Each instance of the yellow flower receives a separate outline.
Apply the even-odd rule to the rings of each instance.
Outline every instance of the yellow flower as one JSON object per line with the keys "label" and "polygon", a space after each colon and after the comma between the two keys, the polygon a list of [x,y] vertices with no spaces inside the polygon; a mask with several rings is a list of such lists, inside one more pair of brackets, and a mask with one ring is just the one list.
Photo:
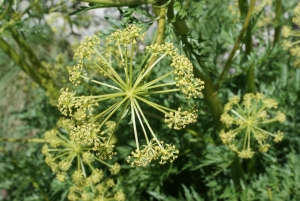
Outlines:
{"label": "yellow flower", "polygon": [[263,94],[259,93],[255,94],[249,93],[250,94],[245,94],[242,103],[239,103],[238,98],[234,97],[226,104],[227,108],[221,116],[221,120],[226,126],[228,131],[222,130],[220,131],[219,135],[223,143],[228,146],[232,150],[238,153],[238,156],[242,158],[251,158],[254,154],[251,148],[253,147],[252,143],[255,141],[258,145],[261,152],[267,152],[270,146],[271,145],[267,141],[269,137],[273,137],[275,142],[281,141],[283,137],[283,133],[279,131],[278,133],[272,133],[264,129],[265,125],[278,121],[282,123],[286,120],[285,116],[282,112],[278,111],[274,114],[273,110],[277,108],[278,104],[275,100],[270,98],[266,98]]}
{"label": "yellow flower", "polygon": [[[113,138],[114,128],[109,132],[108,141],[105,145],[97,135],[103,128],[103,126],[113,118],[117,117],[116,123],[120,121],[128,109],[130,112],[130,120],[133,126],[133,132],[136,143],[137,150],[135,156],[140,165],[148,164],[149,160],[143,157],[144,152],[140,151],[139,138],[137,128],[139,123],[148,146],[151,144],[148,138],[152,137],[156,144],[161,150],[165,150],[164,146],[157,137],[147,119],[141,106],[145,104],[162,113],[165,117],[165,121],[170,128],[178,129],[183,129],[189,124],[196,122],[198,111],[193,108],[183,111],[170,109],[154,102],[149,97],[159,94],[177,93],[182,92],[187,99],[196,98],[202,96],[201,92],[204,87],[204,82],[199,79],[194,77],[192,64],[186,56],[178,54],[177,50],[172,43],[167,42],[161,45],[153,44],[145,48],[145,56],[149,55],[146,60],[140,67],[133,68],[137,63],[135,51],[137,41],[142,40],[145,34],[141,32],[141,28],[132,25],[122,30],[118,30],[111,34],[107,39],[113,45],[118,47],[120,59],[116,63],[111,57],[109,53],[102,53],[99,50],[100,39],[95,36],[86,37],[80,44],[75,54],[75,58],[78,62],[70,72],[70,81],[76,86],[83,84],[83,80],[88,84],[96,84],[104,89],[105,93],[94,94],[87,96],[78,96],[66,89],[62,89],[58,104],[58,108],[64,115],[69,116],[78,121],[88,121],[79,126],[74,126],[71,130],[70,136],[72,141],[87,145],[94,143],[94,149],[102,158],[106,150],[107,152],[112,150],[109,143]],[[153,70],[163,58],[171,60],[170,65],[166,66],[167,72],[154,78],[151,77]],[[172,157],[165,155],[162,163],[165,163],[166,158],[172,162]],[[108,106],[101,111],[98,107],[100,104]],[[97,78],[100,73],[101,81]],[[119,63],[121,66],[114,66]],[[140,68],[140,72],[135,70]],[[97,114],[93,113],[96,109]],[[171,82],[169,78],[174,79]],[[101,122],[97,124],[93,122]],[[98,148],[96,144],[100,145]]]}
{"label": "yellow flower", "polygon": [[[294,63],[295,67],[300,67],[300,58],[299,60],[300,54],[300,48],[299,43],[300,45],[300,38],[299,40],[300,34],[299,30],[292,30],[292,28],[288,26],[284,26],[282,30],[282,34],[284,38],[293,38],[294,41],[291,41],[287,39],[283,40],[282,45],[285,49],[289,49],[292,56],[296,57],[296,59]],[[300,26],[300,4],[299,4],[295,7],[294,11],[294,15],[292,19],[292,20],[296,25]]]}

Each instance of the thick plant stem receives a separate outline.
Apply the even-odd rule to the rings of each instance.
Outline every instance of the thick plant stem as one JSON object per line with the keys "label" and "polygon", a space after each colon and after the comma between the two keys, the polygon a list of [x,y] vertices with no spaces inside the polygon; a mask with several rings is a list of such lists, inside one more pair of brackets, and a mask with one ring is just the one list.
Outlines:
{"label": "thick plant stem", "polygon": [[[223,112],[223,108],[219,99],[217,95],[217,92],[209,75],[206,75],[198,69],[194,67],[194,73],[195,77],[199,78],[204,82],[205,88],[203,89],[203,93],[206,103],[209,107],[215,124],[219,130],[223,128],[224,124],[220,121],[220,117]],[[204,65],[200,60],[198,55],[193,51],[193,47],[190,43],[187,38],[187,33],[190,33],[185,21],[176,21],[172,23],[175,30],[174,31],[179,39],[180,37],[184,45],[184,49],[187,55],[190,51],[196,59],[196,62],[200,65]],[[238,157],[236,157],[230,167],[232,174],[232,178],[237,190],[241,190],[241,181],[244,180],[244,172]],[[167,15],[170,22],[174,17],[173,5],[172,2],[169,6],[168,13]],[[215,143],[219,145],[221,144],[219,140],[215,140]]]}
{"label": "thick plant stem", "polygon": [[6,41],[1,38],[0,39],[0,49],[2,49],[6,55],[8,55],[20,68],[38,84],[45,89],[45,88],[42,84],[42,77],[33,69],[32,69],[30,65],[20,57],[8,43],[6,43]]}
{"label": "thick plant stem", "polygon": [[[248,89],[247,89],[249,93],[254,93],[256,92],[255,81],[255,66],[252,66],[248,69],[247,74],[247,85]],[[251,30],[252,29],[248,28],[246,33],[245,42],[246,51],[246,55],[250,55],[253,49],[253,44]]]}
{"label": "thick plant stem", "polygon": [[222,122],[220,120],[220,116],[221,116],[223,112],[223,108],[217,95],[217,93],[214,88],[213,84],[210,78],[210,77],[204,75],[201,71],[194,67],[194,73],[195,77],[199,78],[203,81],[205,86],[203,90],[202,90],[204,97],[205,101],[209,108],[213,118],[213,120],[218,130],[222,129],[224,126]]}
{"label": "thick plant stem", "polygon": [[46,140],[37,138],[25,139],[9,138],[0,138],[0,142],[13,142],[28,143],[45,143],[45,141]]}
{"label": "thick plant stem", "polygon": [[[156,35],[155,44],[160,45],[163,43],[164,34],[165,28],[165,23],[167,7],[166,6],[162,6],[164,7],[159,8],[158,14],[156,15],[159,15],[158,26],[157,34]],[[153,56],[151,60],[147,63],[147,68],[145,70],[154,64],[157,59],[157,56]],[[149,76],[151,71],[145,76],[147,80]]]}
{"label": "thick plant stem", "polygon": [[159,0],[113,0],[115,1],[107,0],[81,0],[84,2],[95,3],[109,6],[113,7],[122,6],[131,6],[136,5],[151,4],[159,2]]}
{"label": "thick plant stem", "polygon": [[43,67],[41,63],[32,50],[24,39],[19,34],[16,30],[12,29],[10,29],[11,32],[14,39],[25,54],[26,56],[30,61],[32,65],[33,66],[34,66],[40,75],[44,78],[50,78],[47,72]]}
{"label": "thick plant stem", "polygon": [[[247,71],[247,89],[249,93],[254,93],[256,92],[255,85],[255,70],[254,66],[251,66]],[[250,55],[253,49],[253,45],[251,29],[249,26],[246,31],[245,42],[245,51],[246,55]],[[239,5],[241,16],[247,16],[248,8],[248,6],[247,1],[239,0]]]}
{"label": "thick plant stem", "polygon": [[11,9],[12,8],[13,0],[8,0],[7,3],[8,1],[8,6],[6,10],[0,15],[0,20],[1,20],[6,16],[7,16],[8,13]]}
{"label": "thick plant stem", "polygon": [[167,8],[168,7],[164,6],[162,8],[161,6],[159,13],[159,18],[160,16],[158,23],[158,30],[156,39],[155,44],[159,45],[162,44],[163,39],[164,35],[165,25],[165,21]]}
{"label": "thick plant stem", "polygon": [[256,1],[257,0],[251,0],[249,9],[244,22],[243,26],[235,43],[233,49],[232,49],[228,58],[226,62],[222,72],[216,84],[216,90],[218,90],[222,84],[223,81],[229,69],[234,56],[241,42],[245,32],[246,32],[248,26],[251,18],[252,12],[253,12]]}
{"label": "thick plant stem", "polygon": [[275,32],[273,44],[275,45],[276,44],[280,41],[281,28],[281,24],[282,8],[282,1],[280,0],[276,0],[275,5],[275,9],[276,13],[275,22],[276,27],[275,28]]}
{"label": "thick plant stem", "polygon": [[[204,80],[204,87],[203,92],[204,98],[211,112],[213,119],[214,122],[218,129],[221,129],[223,126],[222,122],[220,121],[220,117],[223,112],[223,108],[218,97],[212,81],[208,75],[204,75],[201,71],[194,67],[194,71],[195,77],[200,78],[203,82]],[[180,38],[181,38],[184,45],[184,49],[185,51],[189,51],[193,53],[193,48],[192,46],[187,39],[186,34],[188,34],[189,30],[185,22],[185,21],[180,20],[182,21],[176,21],[172,23],[175,30],[174,31],[179,39]],[[170,22],[174,17],[173,6],[173,5],[174,4],[170,3],[167,15]],[[200,66],[202,64],[199,59],[198,55],[194,54],[196,59]]]}
{"label": "thick plant stem", "polygon": [[249,70],[248,68],[247,75],[247,84],[248,90],[247,88],[248,93],[256,93],[255,82],[255,69],[253,65],[252,68],[251,66]]}

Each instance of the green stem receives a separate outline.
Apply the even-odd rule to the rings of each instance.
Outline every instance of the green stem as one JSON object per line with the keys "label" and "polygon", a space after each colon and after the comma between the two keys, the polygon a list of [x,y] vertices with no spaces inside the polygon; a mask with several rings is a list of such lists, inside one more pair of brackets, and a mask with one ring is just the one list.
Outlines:
{"label": "green stem", "polygon": [[[165,21],[166,17],[167,8],[168,7],[164,6],[160,8],[159,12],[158,16],[159,14],[158,26],[156,35],[155,44],[160,45],[162,44],[164,36],[165,25]],[[157,56],[155,55],[156,56],[151,56],[151,58],[148,63],[147,66],[149,66],[145,69],[147,73],[145,73],[145,79],[147,80],[149,76],[151,71],[148,71],[149,68],[155,63],[157,63]],[[154,10],[156,9],[158,8],[154,8]]]}
{"label": "green stem", "polygon": [[157,94],[168,93],[177,92],[181,90],[179,89],[166,89],[168,90],[164,90],[149,92],[139,92],[135,94],[137,95],[144,95]]}
{"label": "green stem", "polygon": [[133,99],[134,102],[136,107],[140,113],[143,119],[149,130],[152,135],[152,136],[160,147],[162,147],[161,143],[160,142],[157,138],[148,122],[146,117],[144,116],[143,112],[138,103],[136,99]]}
{"label": "green stem", "polygon": [[159,45],[162,44],[164,36],[165,24],[165,20],[166,16],[167,8],[166,6],[162,7],[161,6],[159,13],[159,17],[157,33],[155,44]]}
{"label": "green stem", "polygon": [[[98,80],[91,80],[91,82],[93,82],[107,87],[115,89],[119,91],[121,91],[121,89],[117,87],[113,86],[112,85],[97,81]],[[82,76],[81,75],[82,78],[89,79],[88,77]]]}
{"label": "green stem", "polygon": [[[255,93],[255,71],[254,66],[251,66],[247,71],[247,82],[248,92],[251,93]],[[253,44],[251,31],[251,27],[248,27],[246,31],[245,44],[246,51],[246,55],[250,55],[253,49]],[[247,1],[241,0],[239,0],[239,6],[241,14],[241,16],[246,17],[247,17],[248,8],[248,4]]]}
{"label": "green stem", "polygon": [[[104,72],[107,74],[108,77],[109,73],[111,72],[116,79],[118,80],[118,84],[116,81],[116,84],[121,85],[123,89],[125,88],[126,90],[126,85],[125,83],[120,76],[115,70],[107,61],[102,55],[96,48],[93,48],[93,49],[97,54],[98,55],[100,56],[102,60],[106,63],[106,64],[108,68],[109,66],[110,72],[107,72],[107,71],[100,66],[98,64],[99,68],[101,68],[103,71]],[[97,64],[96,62],[93,63]]]}
{"label": "green stem", "polygon": [[144,90],[145,91],[151,89],[158,88],[166,86],[176,86],[176,82],[171,82],[167,83],[161,84],[151,86],[143,89],[141,89],[141,87],[136,90],[136,94],[137,93]]}
{"label": "green stem", "polygon": [[8,12],[11,10],[13,2],[13,0],[8,0],[9,5],[8,6],[6,10],[2,13],[0,17],[0,22],[6,15],[7,17]]}
{"label": "green stem", "polygon": [[102,160],[97,157],[94,156],[93,158],[103,164],[109,167],[110,169],[112,166],[112,165],[108,163],[106,163],[106,162]]}
{"label": "green stem", "polygon": [[165,54],[164,54],[159,57],[161,58],[159,58],[152,64],[150,66],[144,73],[142,72],[140,73],[133,86],[132,89],[135,89],[137,86],[138,88],[138,86],[143,79],[145,77],[149,76],[150,72],[160,60],[161,60],[167,55]]}
{"label": "green stem", "polygon": [[12,36],[22,50],[22,51],[25,55],[30,61],[31,64],[36,68],[38,72],[43,78],[50,79],[50,77],[47,72],[44,68],[41,63],[32,50],[28,44],[23,38],[23,37],[19,35],[19,34],[16,30],[12,29],[10,29]]}
{"label": "green stem", "polygon": [[116,123],[116,125],[114,129],[111,133],[107,141],[107,144],[109,144],[111,139],[112,139],[112,137],[119,125],[121,121],[126,114],[128,105],[129,105],[130,101],[129,98],[126,103],[124,105],[122,111],[119,115],[119,117]]}
{"label": "green stem", "polygon": [[[205,87],[203,90],[204,99],[209,107],[215,124],[219,130],[224,127],[224,124],[220,121],[220,117],[223,112],[223,108],[219,99],[217,95],[217,92],[215,88],[209,75],[206,75],[194,66],[193,68],[195,77],[200,78],[205,83]],[[204,66],[204,64],[200,61],[200,57],[197,53],[193,51],[193,46],[189,42],[186,35],[189,33],[189,30],[185,22],[186,21],[176,21],[172,23],[175,30],[174,31],[178,38],[181,38],[185,46],[184,49],[187,55],[189,50],[195,57],[196,61],[199,65]],[[232,173],[232,178],[237,189],[237,190],[241,189],[241,185],[240,181],[244,179],[244,172],[238,157],[237,157],[232,161],[234,162],[230,165],[230,169]],[[169,3],[168,16],[170,22],[174,18],[173,3]],[[216,140],[217,144],[221,144],[220,140]]]}
{"label": "green stem", "polygon": [[135,100],[131,98],[131,119],[133,124],[134,132],[135,140],[136,144],[136,148],[138,152],[140,151],[138,138],[136,125],[135,116],[134,101]]}
{"label": "green stem", "polygon": [[254,66],[251,66],[249,70],[248,68],[247,75],[247,80],[248,92],[250,93],[254,93],[256,92],[255,85],[255,71]]}
{"label": "green stem", "polygon": [[[132,42],[131,46],[130,55],[130,62],[129,77],[129,87],[131,87],[133,82],[133,74],[132,76],[133,72],[133,65],[134,49],[134,45]],[[126,62],[126,67],[127,65],[127,60]],[[126,57],[127,59],[127,56]]]}
{"label": "green stem", "polygon": [[[151,84],[152,85],[158,82],[166,77],[167,77],[172,74],[173,74],[175,70],[172,71],[167,73],[166,74],[159,77],[149,82],[148,82],[145,84],[141,86],[137,87],[135,91],[137,92],[150,89],[151,88],[152,88]],[[176,84],[175,82],[174,86]]]}
{"label": "green stem", "polygon": [[124,102],[129,98],[126,97],[118,103],[115,108],[111,111],[110,112],[107,116],[102,122],[99,127],[101,128],[107,121],[119,108],[120,107],[122,106]]}
{"label": "green stem", "polygon": [[147,142],[147,144],[149,144],[149,140],[147,134],[147,133],[142,120],[140,116],[137,108],[135,104],[134,103],[133,101],[133,106],[139,121],[143,131],[145,138]]}
{"label": "green stem", "polygon": [[42,84],[42,80],[43,80],[42,76],[35,71],[27,62],[23,60],[7,42],[1,38],[0,39],[0,49],[2,49],[6,55],[10,57],[28,76],[32,78],[32,80],[36,82],[38,84],[45,89],[45,88]]}
{"label": "green stem", "polygon": [[126,6],[142,5],[145,4],[152,4],[160,1],[158,0],[112,0],[81,0],[84,2],[94,3],[106,5],[111,7]]}
{"label": "green stem", "polygon": [[[103,111],[92,118],[91,121],[95,121],[102,117],[103,116],[107,114],[116,108],[116,107],[120,106],[120,101],[121,103],[124,99],[121,100],[115,103]],[[100,127],[106,122],[102,122],[101,126],[98,127],[102,128]]]}
{"label": "green stem", "polygon": [[46,140],[37,138],[25,139],[9,138],[0,138],[0,142],[14,142],[29,143],[45,143],[45,141]]}
{"label": "green stem", "polygon": [[246,122],[247,120],[234,110],[232,108],[231,111],[233,113],[238,117]]}
{"label": "green stem", "polygon": [[274,40],[273,42],[275,46],[280,40],[281,29],[281,25],[282,9],[282,1],[280,0],[276,0],[275,5],[275,10],[276,14],[275,21],[275,26],[276,24],[275,31]]}
{"label": "green stem", "polygon": [[93,98],[96,102],[100,102],[108,99],[113,99],[119,97],[126,96],[126,93],[125,92],[121,92],[119,93],[115,93],[102,95],[94,96],[90,96],[90,98]]}
{"label": "green stem", "polygon": [[220,118],[223,113],[223,108],[221,103],[217,95],[219,95],[218,94],[214,87],[211,79],[210,78],[210,77],[204,75],[201,71],[194,67],[194,74],[196,78],[200,78],[203,82],[204,80],[204,89],[202,90],[203,96],[204,94],[204,99],[209,108],[212,115],[213,120],[217,128],[220,130],[224,127],[224,125],[220,120]]}
{"label": "green stem", "polygon": [[[200,71],[200,70],[195,67],[193,69],[195,77],[200,78],[203,82],[204,80],[204,87],[203,91],[204,99],[210,110],[212,115],[213,120],[216,126],[219,130],[223,128],[224,126],[220,120],[220,116],[221,116],[223,112],[223,108],[219,99],[217,95],[217,91],[215,89],[212,81],[208,74],[206,75]],[[189,50],[196,58],[196,62],[201,66],[205,65],[200,61],[200,57],[197,53],[193,51],[193,47],[188,40],[186,34],[188,34],[189,30],[185,22],[186,21],[176,21],[172,23],[175,30],[174,31],[178,38],[181,38],[184,45],[184,49],[187,54]],[[174,18],[173,3],[170,3],[167,15],[170,22]],[[195,66],[195,62],[193,63],[194,65],[192,66]]]}
{"label": "green stem", "polygon": [[231,51],[227,61],[226,62],[223,70],[220,76],[216,85],[216,89],[218,90],[221,86],[224,79],[229,69],[234,56],[242,40],[244,34],[247,29],[248,26],[251,18],[252,12],[253,12],[256,0],[251,0],[249,9],[245,20],[242,28],[236,41],[232,50]]}
{"label": "green stem", "polygon": [[152,107],[156,109],[164,114],[169,113],[166,111],[170,111],[172,112],[175,111],[171,109],[160,105],[153,102],[147,100],[141,97],[137,96],[135,96],[135,98],[140,100],[141,101],[142,101]]}

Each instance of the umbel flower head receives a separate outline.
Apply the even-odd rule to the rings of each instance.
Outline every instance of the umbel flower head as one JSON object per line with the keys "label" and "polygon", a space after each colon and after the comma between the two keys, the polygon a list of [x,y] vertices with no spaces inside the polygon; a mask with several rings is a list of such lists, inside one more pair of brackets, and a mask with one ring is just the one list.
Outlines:
{"label": "umbel flower head", "polygon": [[95,169],[90,176],[84,179],[84,173],[81,171],[75,171],[73,175],[72,176],[72,180],[74,184],[70,189],[68,195],[68,199],[71,201],[85,200],[90,201],[108,200],[115,201],[125,201],[126,199],[125,195],[122,190],[118,189],[118,186],[113,179],[103,179],[104,174],[102,170]]}
{"label": "umbel flower head", "polygon": [[73,120],[67,119],[60,119],[57,123],[57,127],[50,130],[45,133],[44,138],[46,143],[41,151],[46,157],[45,162],[51,167],[52,171],[57,173],[57,180],[64,181],[72,165],[76,160],[78,171],[83,171],[83,178],[86,178],[87,168],[94,172],[93,164],[95,160],[111,168],[111,172],[113,175],[118,174],[120,169],[118,164],[113,165],[107,164],[104,160],[112,158],[115,153],[113,150],[114,145],[106,143],[110,135],[111,129],[108,127],[115,126],[114,122],[107,121],[105,126],[102,132],[96,129],[97,125],[90,123],[77,124]]}
{"label": "umbel flower head", "polygon": [[98,126],[93,123],[79,123],[70,119],[60,119],[57,123],[57,127],[50,130],[45,133],[44,137],[46,144],[43,146],[42,153],[46,156],[45,161],[56,174],[57,179],[62,182],[70,178],[74,184],[70,189],[68,196],[69,200],[96,200],[107,199],[117,201],[121,201],[125,200],[125,196],[121,191],[117,191],[114,199],[114,195],[110,192],[114,186],[114,181],[111,179],[104,180],[104,172],[102,169],[98,169],[99,165],[95,166],[97,162],[109,168],[111,175],[117,175],[120,170],[120,165],[116,163],[112,165],[104,161],[110,158],[115,154],[113,151],[114,144],[107,144],[108,137],[116,125],[114,122],[108,121],[102,131],[98,130]]}
{"label": "umbel flower head", "polygon": [[[160,45],[150,45],[145,48],[145,60],[141,64],[137,61],[135,51],[138,40],[142,40],[145,33],[141,33],[141,28],[134,26],[129,26],[123,30],[119,30],[110,35],[106,40],[112,45],[118,48],[121,64],[112,59],[112,55],[108,53],[101,53],[99,45],[101,40],[95,36],[86,37],[80,44],[74,56],[78,62],[70,72],[70,81],[76,86],[85,83],[98,85],[103,91],[87,96],[78,96],[67,88],[62,90],[58,103],[59,110],[65,115],[80,121],[87,117],[89,122],[85,124],[96,133],[100,131],[107,121],[116,118],[115,122],[119,122],[128,114],[130,114],[129,122],[132,122],[134,138],[136,142],[136,150],[132,154],[128,161],[133,165],[140,166],[144,166],[153,160],[159,160],[162,165],[167,161],[173,161],[177,156],[178,152],[174,145],[166,144],[158,139],[148,121],[143,111],[143,105],[147,105],[161,112],[165,117],[165,121],[170,128],[179,129],[185,128],[189,124],[195,122],[197,117],[197,111],[194,107],[186,110],[180,108],[177,110],[171,109],[152,101],[151,97],[160,94],[177,93],[182,92],[187,99],[196,98],[202,95],[201,92],[204,83],[193,75],[193,66],[187,57],[178,54],[177,50],[171,43],[167,43]],[[169,66],[164,66],[170,71],[150,80],[154,68],[164,59],[172,60]],[[141,135],[143,135],[147,144],[140,146],[139,141]],[[81,127],[76,129],[79,135],[85,128]],[[95,128],[88,125],[94,122],[99,122]],[[153,150],[153,155],[149,156],[149,149]],[[108,106],[101,111],[100,106]],[[139,124],[142,131],[137,130]],[[107,144],[112,138],[108,137]],[[169,80],[173,77],[173,81]],[[89,143],[93,143],[91,139]]]}
{"label": "umbel flower head", "polygon": [[[284,26],[282,30],[282,36],[285,38],[292,38],[293,40],[293,42],[287,39],[283,40],[282,44],[284,48],[289,49],[291,55],[295,57],[296,57],[296,59],[294,63],[295,67],[300,67],[300,31],[298,30],[292,30],[291,27],[287,26]],[[293,23],[295,23],[299,28],[300,26],[300,4],[299,4],[295,7],[294,11],[294,15],[292,19]]]}
{"label": "umbel flower head", "polygon": [[278,104],[275,100],[270,98],[266,98],[263,94],[259,93],[256,94],[250,93],[244,95],[242,102],[240,104],[240,98],[237,96],[232,97],[229,102],[224,106],[224,112],[221,116],[221,121],[226,125],[227,129],[220,131],[219,135],[223,143],[229,147],[232,151],[237,152],[239,157],[244,158],[251,158],[254,154],[253,148],[255,143],[257,144],[260,152],[267,152],[270,146],[268,138],[272,137],[274,142],[280,142],[283,137],[283,132],[279,131],[273,133],[268,131],[264,129],[267,125],[271,123],[278,122],[283,123],[286,119],[285,115],[279,111],[275,112],[274,109],[277,109]]}

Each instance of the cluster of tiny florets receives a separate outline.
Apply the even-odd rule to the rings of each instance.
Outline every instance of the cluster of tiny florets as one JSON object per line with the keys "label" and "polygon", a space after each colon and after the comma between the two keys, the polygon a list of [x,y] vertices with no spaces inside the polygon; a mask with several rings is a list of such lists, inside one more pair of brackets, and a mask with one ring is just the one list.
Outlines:
{"label": "cluster of tiny florets", "polygon": [[143,145],[141,148],[131,152],[131,154],[128,158],[127,162],[131,164],[131,166],[144,167],[148,165],[152,160],[160,160],[159,162],[160,164],[164,164],[168,161],[173,162],[178,156],[179,151],[178,151],[174,145],[169,144],[165,144],[161,140],[158,144],[155,139],[152,139],[147,145]]}
{"label": "cluster of tiny florets", "polygon": [[165,114],[165,123],[167,123],[168,127],[171,128],[178,130],[185,128],[188,124],[194,123],[197,121],[198,111],[197,109],[190,109],[186,111],[181,111],[181,108],[178,108],[178,110],[174,112],[170,112]]}
{"label": "cluster of tiny florets", "polygon": [[[147,120],[139,103],[142,102],[163,113],[166,122],[170,128],[178,129],[183,129],[189,124],[196,122],[198,111],[194,108],[183,112],[179,107],[178,111],[170,109],[148,100],[148,97],[153,94],[163,94],[181,91],[187,99],[196,98],[202,95],[201,91],[204,87],[204,83],[198,78],[194,77],[192,64],[186,56],[179,55],[177,50],[172,43],[167,42],[161,45],[153,44],[145,48],[147,52],[150,56],[139,73],[133,72],[133,66],[136,63],[134,50],[137,46],[136,44],[138,40],[142,40],[145,35],[140,28],[132,25],[122,30],[118,30],[113,33],[107,38],[108,46],[118,47],[120,59],[116,61],[107,53],[103,54],[99,49],[100,40],[95,36],[86,37],[80,44],[75,54],[75,58],[78,62],[70,72],[70,81],[76,86],[80,85],[85,80],[84,84],[88,84],[92,83],[97,84],[104,88],[106,92],[110,89],[111,92],[87,96],[78,96],[67,88],[61,90],[61,94],[57,105],[61,113],[80,123],[80,125],[73,126],[70,130],[70,139],[81,146],[89,146],[96,156],[104,160],[113,156],[113,144],[104,142],[113,140],[112,133],[108,139],[96,133],[101,133],[104,125],[109,129],[107,124],[118,110],[125,105],[131,109],[131,121],[133,121],[134,132],[137,148],[134,157],[139,166],[143,166],[153,160],[160,158],[163,165],[167,160],[172,161],[176,158],[177,151],[174,145],[167,144],[163,146],[159,141]],[[154,67],[164,58],[171,58],[170,70],[167,74],[149,81],[148,77],[151,73]],[[145,137],[148,143],[148,145],[139,150],[138,133],[136,128],[137,124],[141,125]],[[155,152],[154,156],[149,157],[146,147],[153,147],[148,140],[147,128],[156,141]],[[175,81],[164,83],[162,79],[175,74]],[[106,105],[106,100],[110,105],[99,113],[94,115],[94,111],[99,111],[100,105]],[[113,133],[116,129],[112,126],[109,132]],[[121,62],[119,69],[114,67]],[[97,79],[97,75],[101,75],[101,80]],[[94,123],[100,120],[101,124]],[[90,160],[87,156],[85,161]],[[118,72],[123,69],[125,72]]]}
{"label": "cluster of tiny florets", "polygon": [[130,26],[129,26],[123,30],[118,30],[113,33],[107,38],[109,42],[115,42],[115,45],[123,45],[136,44],[137,40],[143,40],[143,38],[145,35],[145,33],[141,33],[142,29],[133,25],[132,25]]}
{"label": "cluster of tiny florets", "polygon": [[242,103],[240,103],[240,98],[237,96],[232,97],[229,102],[224,106],[224,112],[221,116],[221,121],[226,125],[227,129],[220,131],[219,135],[223,143],[229,147],[233,151],[238,153],[239,157],[244,158],[250,158],[255,154],[252,150],[251,142],[256,141],[258,144],[260,152],[267,152],[270,146],[269,142],[267,141],[269,137],[274,137],[273,142],[280,142],[283,137],[283,133],[279,131],[275,133],[270,132],[264,129],[266,124],[272,123],[277,121],[281,123],[285,122],[286,116],[280,111],[275,112],[271,110],[277,109],[278,104],[275,100],[270,98],[266,98],[263,94],[259,93],[255,94],[251,93],[244,95]]}
{"label": "cluster of tiny florets", "polygon": [[[299,46],[300,41],[299,36],[300,38],[300,31],[298,30],[292,30],[292,28],[288,26],[284,26],[282,30],[282,36],[285,38],[289,38],[293,40],[293,41],[287,39],[283,40],[282,44],[284,48],[289,49],[291,55],[295,57],[296,57],[296,59],[294,63],[295,67],[300,67],[300,44]],[[294,15],[292,19],[293,23],[295,23],[299,28],[300,26],[300,4],[299,4],[295,7],[294,11]]]}
{"label": "cluster of tiny florets", "polygon": [[98,106],[98,103],[90,97],[88,96],[81,96],[77,97],[75,96],[75,92],[70,92],[68,88],[64,89],[61,89],[61,93],[58,100],[57,106],[59,110],[63,115],[67,116],[71,116],[76,115],[73,117],[77,120],[82,120],[91,115],[92,111],[93,111],[93,107]]}
{"label": "cluster of tiny florets", "polygon": [[79,64],[75,65],[72,70],[69,70],[69,80],[76,86],[77,86],[82,83],[83,77],[82,79],[83,71],[83,66],[80,62]]}
{"label": "cluster of tiny florets", "polygon": [[199,79],[200,78],[195,78],[194,79],[193,68],[192,64],[188,58],[182,55],[177,55],[173,57],[173,61],[171,65],[175,68],[174,74],[176,75],[176,86],[178,86],[186,96],[188,99],[192,97],[196,98],[197,97],[202,95],[201,91],[204,87],[204,82]]}
{"label": "cluster of tiny florets", "polygon": [[172,43],[167,43],[160,45],[155,44],[146,47],[146,49],[154,54],[167,55],[171,56],[172,57],[172,61],[171,66],[175,68],[174,73],[176,82],[176,86],[180,88],[180,89],[187,98],[190,99],[191,97],[196,98],[203,95],[202,94],[201,92],[204,87],[204,82],[202,81],[198,78],[194,78],[193,69],[192,63],[190,61],[187,57],[183,55],[179,55],[176,48],[174,47]]}
{"label": "cluster of tiny florets", "polygon": [[78,60],[80,64],[81,63],[82,63],[85,58],[90,58],[89,56],[92,54],[94,54],[94,49],[93,49],[96,45],[100,44],[100,39],[96,36],[86,36],[83,41],[82,41],[77,49],[77,50],[74,55],[74,58]]}
{"label": "cluster of tiny florets", "polygon": [[[106,123],[102,130],[97,123],[79,122],[69,119],[62,119],[57,122],[57,127],[50,130],[45,133],[44,138],[46,143],[42,149],[42,153],[46,156],[45,161],[50,167],[52,171],[56,173],[56,177],[59,181],[63,182],[70,177],[74,185],[71,188],[68,196],[69,200],[80,200],[88,197],[88,200],[98,200],[98,198],[110,198],[110,200],[123,200],[121,199],[115,199],[114,196],[121,198],[120,193],[115,195],[110,193],[110,190],[113,186],[110,178],[107,186],[107,181],[101,181],[104,176],[103,170],[95,168],[93,164],[98,161],[106,165],[110,168],[111,175],[116,175],[120,172],[121,166],[117,163],[111,165],[103,161],[108,158],[112,158],[114,145],[109,143],[108,142],[108,138],[115,129],[116,123],[111,121],[106,122]],[[93,189],[100,184],[104,187],[105,193],[96,193]],[[77,170],[70,174],[72,171],[71,167],[75,160],[78,164]],[[109,147],[109,151],[98,153],[105,147]],[[87,169],[90,169],[90,175],[87,175]]]}
{"label": "cluster of tiny florets", "polygon": [[[107,38],[107,46],[118,50],[119,54],[112,56],[110,52],[105,52],[99,47],[100,39],[96,36],[87,36],[80,44],[75,53],[74,57],[77,62],[69,72],[69,80],[76,86],[74,87],[92,85],[87,91],[77,90],[83,93],[89,93],[89,95],[76,96],[76,91],[69,88],[63,88],[57,103],[58,110],[66,117],[59,120],[56,127],[45,133],[45,145],[41,152],[46,156],[45,161],[56,174],[59,181],[71,179],[73,183],[68,195],[69,200],[106,200],[125,201],[125,196],[123,192],[115,189],[111,191],[116,185],[114,179],[106,179],[102,170],[97,168],[93,165],[98,162],[109,167],[111,175],[117,175],[122,167],[118,164],[111,165],[105,161],[115,156],[114,148],[117,136],[115,135],[116,127],[125,117],[131,116],[130,121],[133,127],[133,132],[137,148],[128,157],[128,162],[133,166],[146,166],[153,161],[157,161],[161,164],[174,161],[178,156],[179,152],[174,145],[162,142],[157,137],[146,117],[142,106],[146,104],[162,113],[169,128],[182,129],[189,124],[196,122],[198,110],[193,108],[182,112],[181,108],[174,110],[153,102],[150,96],[158,94],[165,94],[182,92],[187,99],[200,97],[204,84],[200,79],[194,77],[192,64],[186,56],[180,55],[172,43],[154,44],[146,47],[145,55],[146,59],[139,68],[135,65],[141,62],[135,58],[138,54],[134,53],[138,40],[142,40],[145,35],[140,28],[132,25],[122,30],[117,30]],[[167,58],[171,60],[168,71],[160,71],[154,79],[151,73],[161,60]],[[142,146],[139,145],[140,133],[144,135],[147,144]],[[77,163],[77,169],[71,166]],[[137,127],[142,128],[142,132],[138,131]],[[170,81],[169,76],[176,80]],[[149,141],[149,134],[153,139]],[[111,120],[117,118],[116,122]]]}
{"label": "cluster of tiny florets", "polygon": [[153,44],[149,46],[146,46],[146,48],[144,48],[154,54],[163,54],[173,56],[177,55],[177,51],[178,51],[174,46],[172,43],[166,42],[165,43],[160,45],[156,44]]}
{"label": "cluster of tiny florets", "polygon": [[117,187],[114,180],[112,179],[103,179],[104,175],[103,171],[98,169],[94,169],[89,177],[84,177],[84,172],[80,171],[75,171],[71,177],[74,184],[70,189],[68,195],[68,199],[71,201],[84,200],[97,201],[102,200],[121,201],[125,201],[126,199],[125,195],[122,190],[117,190],[116,193],[112,193],[112,190]]}
{"label": "cluster of tiny florets", "polygon": [[75,142],[82,145],[90,146],[92,145],[97,146],[97,144],[100,144],[100,140],[98,136],[98,135],[100,132],[99,125],[98,125],[95,123],[83,123],[82,125],[74,126],[71,130],[70,135],[70,139]]}

